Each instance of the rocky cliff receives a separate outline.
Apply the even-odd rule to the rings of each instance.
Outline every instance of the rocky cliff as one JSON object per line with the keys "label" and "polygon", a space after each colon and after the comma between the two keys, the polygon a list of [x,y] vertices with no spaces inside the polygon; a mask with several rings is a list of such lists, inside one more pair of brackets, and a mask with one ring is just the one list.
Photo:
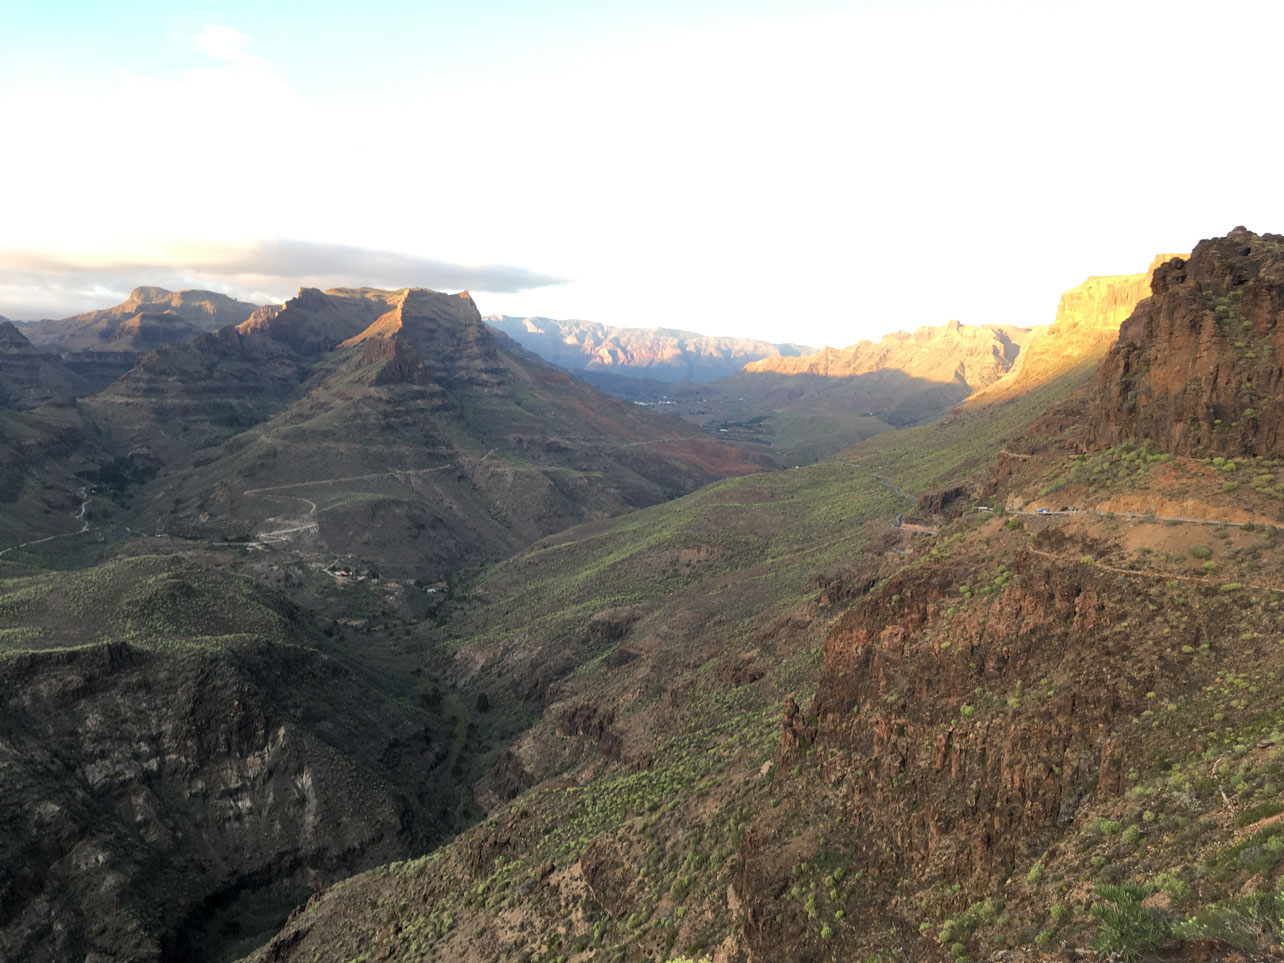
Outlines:
{"label": "rocky cliff", "polygon": [[0,713],[0,837],[0,957],[9,960],[93,960],[146,961],[223,959],[242,940],[255,944],[254,925],[272,928],[307,893],[353,870],[405,856],[434,839],[446,786],[444,740],[433,718],[390,695],[343,661],[307,616],[273,593],[246,580],[152,557],[6,584],[0,595],[6,631],[0,641],[0,677],[8,694]]}
{"label": "rocky cliff", "polygon": [[1284,374],[1279,357],[1284,350],[1284,235],[1260,235],[1239,226],[1225,237],[1201,241],[1188,259],[1174,258],[1155,271],[1152,298],[1142,302],[1122,327],[1117,344],[1102,362],[1091,418],[1094,441],[1103,445],[1129,438],[1150,439],[1165,451],[1181,454],[1276,457],[1284,453]]}
{"label": "rocky cliff", "polygon": [[769,358],[747,364],[744,370],[749,373],[812,374],[830,377],[848,377],[892,368],[911,377],[939,383],[958,382],[974,390],[993,383],[1011,368],[1029,337],[1029,329],[994,325],[974,326],[952,321],[944,325],[918,328],[912,332],[893,332],[876,343],[865,340],[841,349],[825,347],[819,353],[787,358]]}
{"label": "rocky cliff", "polygon": [[1120,326],[1141,300],[1149,295],[1151,280],[1157,268],[1176,255],[1160,255],[1155,257],[1146,272],[1129,275],[1091,277],[1061,295],[1053,324],[1035,329],[1009,374],[971,399],[973,404],[994,401],[1022,393],[1047,382],[1073,367],[1100,358],[1117,340]]}
{"label": "rocky cliff", "polygon": [[521,318],[496,314],[485,318],[486,322],[551,363],[568,370],[615,374],[674,382],[708,382],[740,371],[745,363],[764,358],[790,357],[814,350],[803,345],[769,343],[753,339],[709,336],[667,328],[623,328],[583,321],[564,321],[538,317]]}
{"label": "rocky cliff", "polygon": [[[1186,876],[1201,850],[1184,835],[1169,798],[1189,789],[1186,772],[1208,773],[1210,760],[1240,739],[1251,746],[1258,737],[1205,730],[1211,704],[1232,691],[1222,680],[1243,670],[1273,679],[1278,657],[1256,642],[1275,633],[1281,619],[1263,594],[1220,591],[1216,582],[1194,588],[1145,568],[1144,559],[1098,561],[1108,545],[1087,527],[1070,536],[1054,527],[1037,535],[990,520],[956,525],[954,545],[940,545],[886,580],[857,603],[826,639],[819,691],[809,705],[785,701],[772,810],[746,833],[734,896],[744,909],[744,936],[751,960],[819,961],[847,958],[818,933],[814,909],[845,917],[831,932],[910,950],[909,959],[941,959],[990,950],[971,934],[986,929],[1008,945],[1035,941],[1037,926],[1012,925],[1023,918],[1054,929],[1061,920],[1046,917],[1051,902],[1089,898],[1088,880],[1106,865],[1096,882],[1152,878],[1161,867]],[[1217,707],[1250,733],[1267,704],[1234,701]],[[829,895],[804,904],[798,884],[828,872]],[[1206,776],[1203,791],[1185,801],[1186,812],[1223,805]],[[1136,821],[1118,849],[1108,843],[1122,825],[1107,818]],[[833,867],[859,880],[852,891],[834,884]],[[1202,833],[1224,828],[1215,818],[1199,825]],[[1168,770],[1191,759],[1179,780]],[[1252,891],[1246,869],[1236,883]],[[1222,884],[1207,884],[1204,901]]]}

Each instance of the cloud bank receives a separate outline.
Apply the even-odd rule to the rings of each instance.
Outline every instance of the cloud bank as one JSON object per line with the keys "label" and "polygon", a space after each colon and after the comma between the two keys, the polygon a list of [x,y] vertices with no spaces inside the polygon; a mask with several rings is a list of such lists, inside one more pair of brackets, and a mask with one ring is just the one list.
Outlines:
{"label": "cloud bank", "polygon": [[366,286],[392,288],[419,286],[448,291],[465,290],[505,295],[563,283],[567,280],[509,265],[464,265],[401,253],[333,243],[288,239],[264,239],[237,246],[180,242],[122,257],[110,257],[0,248],[0,315],[23,319],[58,317],[108,305],[124,298],[133,287],[147,283],[172,289],[207,288],[255,302],[282,301],[300,287]]}

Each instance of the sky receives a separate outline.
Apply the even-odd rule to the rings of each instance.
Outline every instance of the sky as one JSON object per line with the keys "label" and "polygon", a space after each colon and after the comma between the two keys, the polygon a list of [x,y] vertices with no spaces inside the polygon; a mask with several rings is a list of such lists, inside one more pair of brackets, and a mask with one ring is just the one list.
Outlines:
{"label": "sky", "polygon": [[1179,252],[1238,225],[1284,233],[1284,197],[1274,174],[1284,135],[1277,121],[1277,50],[1284,10],[1276,1],[984,0],[538,2],[182,2],[57,0],[9,7],[0,37],[0,314],[16,319],[57,316],[116,303],[136,284],[211,288],[259,302],[283,300],[304,284],[471,289],[480,310],[838,346],[927,323],[1050,323],[1060,293],[1091,275],[1141,272],[1157,252]]}

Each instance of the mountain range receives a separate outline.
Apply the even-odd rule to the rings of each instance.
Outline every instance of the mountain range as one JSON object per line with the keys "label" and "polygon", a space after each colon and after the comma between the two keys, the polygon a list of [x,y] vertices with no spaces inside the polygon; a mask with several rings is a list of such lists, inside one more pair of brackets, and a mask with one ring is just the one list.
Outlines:
{"label": "mountain range", "polygon": [[1269,960],[1284,937],[1284,755],[1284,558],[1278,352],[1284,349],[1284,237],[1236,229],[1135,276],[1088,279],[1045,331],[955,324],[764,364],[729,381],[778,383],[773,443],[790,444],[789,379],[839,414],[881,395],[877,434],[797,469],[769,470],[781,455],[726,424],[709,431],[592,389],[485,325],[471,298],[416,289],[305,289],[284,305],[143,353],[105,390],[41,401],[38,371],[53,355],[8,333],[14,403],[0,411],[0,755],[0,958],[134,961],[573,960],[837,963],[848,960]]}
{"label": "mountain range", "polygon": [[753,339],[709,336],[670,328],[624,328],[586,321],[492,315],[485,317],[487,323],[551,363],[568,370],[672,382],[704,383],[737,372],[747,363],[765,358],[790,357],[813,351],[809,347],[792,344],[774,344]]}
{"label": "mountain range", "polygon": [[[428,959],[590,958],[606,949],[629,960],[715,957],[720,960],[959,959],[999,952],[1003,959],[1136,958],[1247,960],[1271,958],[1279,872],[1280,679],[1280,461],[1244,414],[1215,438],[1185,430],[1225,409],[1206,389],[1228,377],[1240,384],[1280,336],[1278,236],[1237,231],[1164,263],[1102,364],[1062,357],[1056,376],[923,427],[883,434],[811,468],[739,478],[600,527],[570,531],[486,573],[474,587],[486,604],[469,607],[427,650],[464,690],[485,690],[494,704],[537,704],[538,722],[520,730],[477,786],[489,817],[432,855],[359,877],[314,901],[250,959],[336,959],[358,951]],[[1132,387],[1155,405],[1120,406]]]}

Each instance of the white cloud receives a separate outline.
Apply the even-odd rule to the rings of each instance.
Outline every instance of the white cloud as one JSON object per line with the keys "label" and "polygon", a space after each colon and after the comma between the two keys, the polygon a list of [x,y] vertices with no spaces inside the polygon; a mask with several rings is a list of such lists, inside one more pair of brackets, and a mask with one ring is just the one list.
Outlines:
{"label": "white cloud", "polygon": [[206,25],[200,32],[191,38],[198,48],[217,59],[235,63],[244,63],[254,61],[249,52],[251,38],[243,32],[227,27],[215,25]]}
{"label": "white cloud", "polygon": [[449,291],[470,290],[509,293],[565,283],[562,279],[507,265],[463,265],[401,253],[310,241],[271,239],[231,245],[176,241],[112,253],[38,252],[25,249],[0,249],[0,313],[23,319],[65,315],[112,304],[138,284],[151,284],[172,289],[209,288],[259,303],[284,300],[300,287],[371,286],[393,288],[420,286]]}
{"label": "white cloud", "polygon": [[135,263],[174,264],[163,238],[199,236],[217,248],[246,248],[247,238],[298,237],[326,247],[403,251],[443,264],[517,264],[542,277],[573,277],[575,282],[486,297],[482,309],[842,344],[889,329],[946,320],[1048,322],[1060,291],[1090,274],[1141,270],[1157,251],[1179,249],[1243,222],[1259,232],[1284,225],[1284,200],[1244,173],[1246,158],[1272,156],[1283,144],[1269,117],[1280,8],[1231,0],[1214,19],[1186,1],[862,4],[840,13],[648,35],[511,75],[480,52],[468,73],[398,70],[395,84],[369,71],[347,73],[338,47],[329,48],[328,70],[342,79],[324,96],[298,87],[287,64],[307,53],[276,46],[272,59],[257,56],[253,37],[227,27],[207,27],[194,38],[201,65],[173,77],[134,70],[89,90],[37,85],[0,92],[0,112],[20,146],[0,156],[7,201],[0,242],[40,251],[141,252]]}

